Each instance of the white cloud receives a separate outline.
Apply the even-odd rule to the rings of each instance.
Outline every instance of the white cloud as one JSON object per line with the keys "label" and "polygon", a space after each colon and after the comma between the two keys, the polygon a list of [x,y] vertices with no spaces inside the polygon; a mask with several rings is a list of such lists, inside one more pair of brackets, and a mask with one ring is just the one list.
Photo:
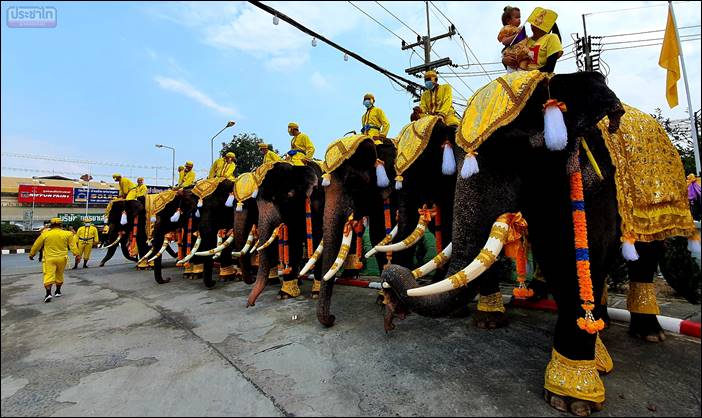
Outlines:
{"label": "white cloud", "polygon": [[311,78],[311,82],[312,84],[315,88],[325,90],[330,88],[330,84],[327,78],[324,77],[320,72],[316,71],[312,74]]}
{"label": "white cloud", "polygon": [[155,80],[162,89],[172,91],[183,95],[190,98],[203,105],[225,115],[232,117],[239,117],[238,112],[233,108],[220,105],[207,95],[185,81],[160,76],[156,76]]}

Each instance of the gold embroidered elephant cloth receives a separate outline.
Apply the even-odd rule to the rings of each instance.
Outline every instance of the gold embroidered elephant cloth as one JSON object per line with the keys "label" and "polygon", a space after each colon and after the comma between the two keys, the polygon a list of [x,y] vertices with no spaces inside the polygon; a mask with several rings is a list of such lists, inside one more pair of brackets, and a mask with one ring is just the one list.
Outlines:
{"label": "gold embroidered elephant cloth", "polygon": [[544,80],[550,78],[550,74],[537,71],[517,71],[499,77],[481,88],[468,100],[466,108],[456,135],[456,144],[468,153],[475,152],[482,143],[498,129],[512,122],[520,113],[537,86]]}
{"label": "gold embroidered elephant cloth", "polygon": [[320,165],[321,168],[324,173],[330,173],[335,170],[355,153],[359,145],[365,140],[371,138],[366,135],[354,135],[352,136],[344,137],[336,140],[331,143],[326,150],[324,160]]}
{"label": "gold embroidered elephant cloth", "polygon": [[645,242],[664,239],[673,236],[692,236],[695,232],[687,198],[686,179],[680,156],[662,126],[651,116],[628,105],[624,105],[625,113],[622,117],[619,130],[611,135],[607,129],[609,121],[606,116],[598,125],[615,168],[615,181],[619,213],[622,220],[621,225],[622,236]]}
{"label": "gold embroidered elephant cloth", "polygon": [[425,149],[431,137],[433,129],[439,118],[438,116],[429,115],[412,122],[404,127],[397,136],[395,141],[397,148],[397,156],[395,162],[396,176],[400,176],[412,165]]}
{"label": "gold embroidered elephant cloth", "polygon": [[204,199],[213,193],[221,182],[228,179],[225,177],[214,177],[216,178],[203,179],[197,182],[192,191],[199,199]]}

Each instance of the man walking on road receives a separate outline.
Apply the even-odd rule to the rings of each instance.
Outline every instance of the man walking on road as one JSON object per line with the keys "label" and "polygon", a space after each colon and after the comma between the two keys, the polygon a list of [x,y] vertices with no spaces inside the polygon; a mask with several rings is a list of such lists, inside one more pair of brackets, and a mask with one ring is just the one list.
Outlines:
{"label": "man walking on road", "polygon": [[61,297],[61,287],[64,281],[63,275],[68,259],[68,250],[70,249],[74,256],[79,257],[79,253],[75,241],[74,235],[70,231],[66,231],[61,228],[61,218],[51,218],[51,229],[38,237],[31,249],[29,255],[30,260],[33,260],[34,256],[39,250],[43,248],[45,262],[44,267],[43,281],[46,292],[44,303],[50,302],[52,298],[51,292],[53,284],[56,284],[56,291],[52,297]]}
{"label": "man walking on road", "polygon": [[76,234],[77,240],[77,247],[80,255],[75,260],[75,266],[71,269],[77,269],[80,259],[83,258],[83,268],[88,268],[87,263],[89,261],[92,248],[96,246],[99,240],[98,231],[96,227],[92,225],[91,221],[86,220],[83,226],[79,228]]}

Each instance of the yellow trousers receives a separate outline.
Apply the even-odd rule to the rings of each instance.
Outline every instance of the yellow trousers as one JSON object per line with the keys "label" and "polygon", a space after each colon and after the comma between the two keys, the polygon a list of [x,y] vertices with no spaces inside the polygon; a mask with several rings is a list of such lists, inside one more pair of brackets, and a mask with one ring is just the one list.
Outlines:
{"label": "yellow trousers", "polygon": [[45,287],[55,284],[59,285],[63,284],[64,280],[63,273],[64,275],[64,270],[67,264],[67,257],[59,257],[57,258],[46,258],[43,282]]}
{"label": "yellow trousers", "polygon": [[290,158],[290,161],[293,165],[298,166],[305,166],[305,159],[307,158],[304,153],[298,153],[296,154]]}
{"label": "yellow trousers", "polygon": [[78,250],[79,250],[79,254],[83,260],[87,261],[90,259],[90,255],[92,250],[92,240],[88,241],[85,241],[79,240],[77,244]]}

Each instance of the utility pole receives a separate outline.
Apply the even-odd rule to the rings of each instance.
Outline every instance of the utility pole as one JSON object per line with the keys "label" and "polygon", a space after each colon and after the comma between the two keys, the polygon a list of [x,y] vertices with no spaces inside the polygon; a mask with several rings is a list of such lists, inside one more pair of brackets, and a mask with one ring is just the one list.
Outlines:
{"label": "utility pole", "polygon": [[456,34],[455,27],[451,25],[448,32],[432,38],[430,32],[429,9],[428,1],[425,1],[427,26],[427,36],[417,37],[417,42],[409,45],[402,41],[402,50],[410,49],[418,46],[424,48],[424,64],[406,69],[406,73],[413,75],[432,69],[452,64],[451,58],[443,58],[432,62],[430,55],[432,42],[443,38],[452,36]]}
{"label": "utility pole", "polygon": [[592,71],[592,62],[590,56],[590,40],[587,35],[586,24],[585,16],[588,14],[582,14],[583,27],[584,31],[583,43],[584,61],[585,71]]}

